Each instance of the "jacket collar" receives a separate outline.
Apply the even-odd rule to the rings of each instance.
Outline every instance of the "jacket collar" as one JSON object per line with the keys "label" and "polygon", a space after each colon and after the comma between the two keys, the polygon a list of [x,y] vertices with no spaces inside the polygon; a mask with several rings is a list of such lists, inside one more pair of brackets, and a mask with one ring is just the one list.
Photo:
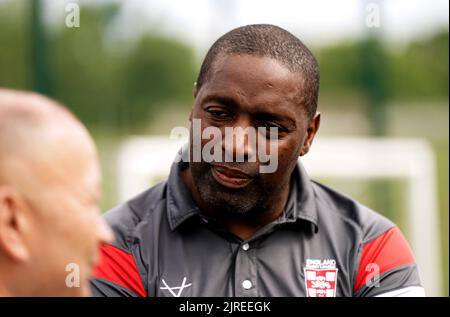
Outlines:
{"label": "jacket collar", "polygon": [[[311,223],[314,227],[314,232],[318,231],[317,211],[315,201],[315,196],[311,181],[308,175],[299,161],[291,177],[291,186],[288,200],[283,215],[277,220],[279,224],[288,223],[294,223],[298,220],[302,220]],[[181,224],[195,215],[200,215],[200,211],[183,181],[181,177],[181,172],[188,167],[188,163],[181,160],[178,155],[176,159],[172,165],[168,179],[167,186],[167,210],[169,223],[172,230],[174,230]]]}

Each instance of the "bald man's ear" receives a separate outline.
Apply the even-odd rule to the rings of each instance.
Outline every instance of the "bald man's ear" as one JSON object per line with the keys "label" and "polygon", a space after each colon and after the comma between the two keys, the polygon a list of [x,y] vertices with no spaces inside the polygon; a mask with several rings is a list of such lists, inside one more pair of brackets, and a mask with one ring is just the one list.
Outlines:
{"label": "bald man's ear", "polygon": [[27,232],[24,232],[28,229],[29,213],[24,209],[28,207],[19,193],[9,186],[4,185],[0,185],[0,251],[4,257],[6,257],[16,262],[24,262],[28,260],[30,256],[30,253],[26,241]]}
{"label": "bald man's ear", "polygon": [[314,116],[310,121],[308,125],[306,137],[300,150],[299,156],[303,156],[308,153],[314,138],[320,126],[320,112],[316,112]]}

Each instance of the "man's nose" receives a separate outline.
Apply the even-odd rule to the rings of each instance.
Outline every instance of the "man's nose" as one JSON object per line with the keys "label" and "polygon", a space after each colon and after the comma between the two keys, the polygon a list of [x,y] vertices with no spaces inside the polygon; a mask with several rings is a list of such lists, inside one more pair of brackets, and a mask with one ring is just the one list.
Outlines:
{"label": "man's nose", "polygon": [[227,131],[225,131],[225,140],[224,144],[225,148],[225,153],[232,154],[234,159],[239,162],[248,161],[254,161],[256,152],[257,132],[255,128],[246,120],[242,120],[233,127]]}
{"label": "man's nose", "polygon": [[114,234],[112,230],[109,226],[101,216],[98,216],[97,220],[96,229],[97,238],[99,239],[101,243],[112,243],[114,239]]}

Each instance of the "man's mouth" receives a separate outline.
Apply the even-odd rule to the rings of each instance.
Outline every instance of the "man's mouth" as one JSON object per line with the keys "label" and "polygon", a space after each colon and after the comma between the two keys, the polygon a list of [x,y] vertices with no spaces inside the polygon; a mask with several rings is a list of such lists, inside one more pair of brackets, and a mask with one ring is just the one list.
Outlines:
{"label": "man's mouth", "polygon": [[211,164],[211,168],[212,174],[216,181],[222,185],[226,187],[237,189],[245,187],[254,179],[251,176],[242,171],[237,169],[215,164]]}

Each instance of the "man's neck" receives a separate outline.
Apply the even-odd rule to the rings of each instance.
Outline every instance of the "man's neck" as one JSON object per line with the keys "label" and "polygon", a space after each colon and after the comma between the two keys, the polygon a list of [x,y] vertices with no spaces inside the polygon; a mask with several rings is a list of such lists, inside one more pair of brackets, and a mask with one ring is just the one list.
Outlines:
{"label": "man's neck", "polygon": [[266,225],[279,218],[283,214],[286,203],[288,199],[290,187],[289,182],[280,192],[280,194],[273,198],[265,211],[251,217],[232,217],[227,215],[219,214],[207,206],[201,198],[199,193],[193,184],[192,173],[191,175],[190,167],[181,172],[181,176],[182,180],[192,195],[194,201],[197,205],[204,215],[213,217],[231,232],[243,240],[246,240],[255,234],[260,229]]}

